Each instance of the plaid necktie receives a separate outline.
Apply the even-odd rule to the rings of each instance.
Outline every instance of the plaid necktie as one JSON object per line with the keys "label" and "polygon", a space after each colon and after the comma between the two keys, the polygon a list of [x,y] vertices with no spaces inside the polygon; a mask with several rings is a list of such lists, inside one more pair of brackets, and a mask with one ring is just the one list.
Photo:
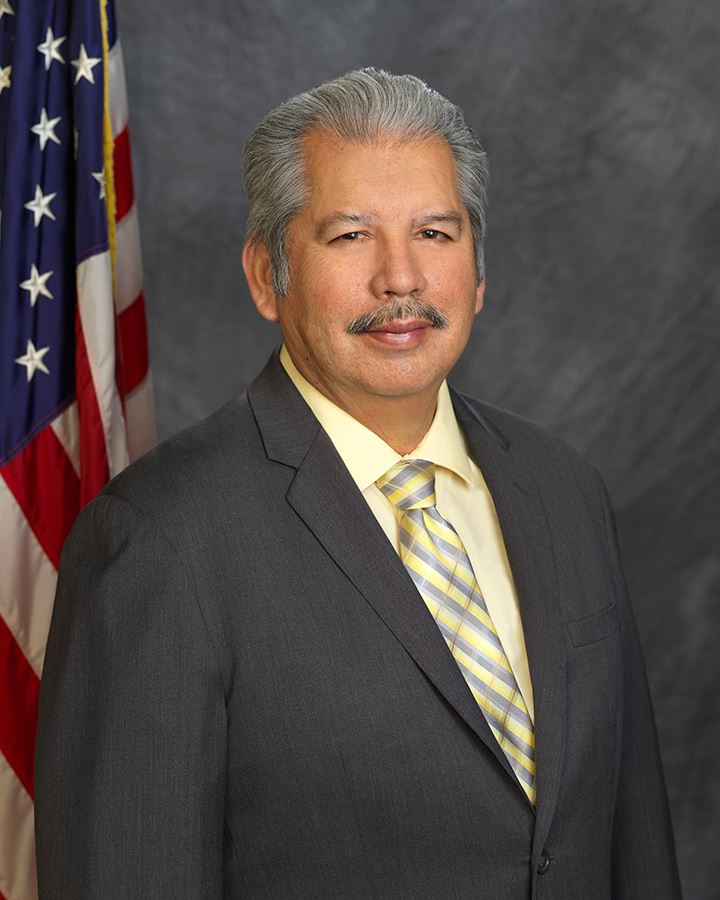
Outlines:
{"label": "plaid necktie", "polygon": [[439,514],[435,506],[435,465],[425,460],[399,461],[375,483],[393,505],[399,524],[401,558],[434,619],[499,744],[533,805],[536,799],[534,729],[524,701],[476,580],[467,552],[452,525]]}

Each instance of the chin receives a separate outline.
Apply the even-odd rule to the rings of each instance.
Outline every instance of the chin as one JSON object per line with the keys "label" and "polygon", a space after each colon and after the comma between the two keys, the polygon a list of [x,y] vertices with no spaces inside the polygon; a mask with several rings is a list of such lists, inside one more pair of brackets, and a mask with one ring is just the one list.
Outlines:
{"label": "chin", "polygon": [[431,375],[425,373],[420,377],[418,373],[396,374],[387,372],[367,386],[370,392],[380,396],[400,398],[409,397],[431,391],[437,391],[445,376],[435,373]]}

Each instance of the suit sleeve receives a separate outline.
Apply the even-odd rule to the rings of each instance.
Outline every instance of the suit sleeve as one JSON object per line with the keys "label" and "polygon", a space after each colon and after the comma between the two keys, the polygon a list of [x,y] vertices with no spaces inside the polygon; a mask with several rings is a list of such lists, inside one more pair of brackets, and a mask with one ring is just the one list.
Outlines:
{"label": "suit sleeve", "polygon": [[215,655],[183,559],[159,527],[135,507],[118,498],[103,494],[81,514],[64,550],[41,687],[35,767],[36,838],[40,900],[76,898],[222,898],[226,720],[224,693]]}
{"label": "suit sleeve", "polygon": [[600,481],[600,486],[609,548],[616,579],[616,590],[623,650],[623,702],[622,739],[612,837],[612,900],[680,900],[681,892],[669,809],[652,705],[641,647],[621,563],[614,516],[605,487]]}

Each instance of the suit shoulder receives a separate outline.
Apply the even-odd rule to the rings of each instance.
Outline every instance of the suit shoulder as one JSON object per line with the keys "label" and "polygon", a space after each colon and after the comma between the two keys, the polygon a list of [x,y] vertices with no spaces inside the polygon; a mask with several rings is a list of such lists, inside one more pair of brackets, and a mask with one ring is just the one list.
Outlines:
{"label": "suit shoulder", "polygon": [[169,504],[206,491],[217,476],[226,477],[233,467],[247,473],[253,459],[258,458],[261,445],[254,417],[244,392],[206,418],[167,438],[146,454],[128,466],[105,486],[100,496],[119,498],[143,510],[158,513]]}
{"label": "suit shoulder", "polygon": [[500,441],[506,449],[510,449],[524,460],[527,466],[546,468],[556,475],[564,471],[570,472],[577,478],[590,481],[595,486],[599,477],[597,471],[577,450],[537,422],[529,418],[466,395],[458,395],[482,425]]}

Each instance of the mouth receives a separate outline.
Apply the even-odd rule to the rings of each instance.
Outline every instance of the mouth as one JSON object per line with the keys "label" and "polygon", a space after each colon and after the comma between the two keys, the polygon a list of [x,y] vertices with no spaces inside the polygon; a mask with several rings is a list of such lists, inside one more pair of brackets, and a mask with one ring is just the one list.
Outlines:
{"label": "mouth", "polygon": [[363,334],[372,340],[386,346],[409,348],[417,346],[423,339],[428,330],[433,328],[432,323],[425,319],[409,319],[407,320],[396,320],[370,328]]}
{"label": "mouth", "polygon": [[381,333],[394,334],[398,335],[424,328],[428,328],[432,327],[432,323],[424,319],[410,319],[408,320],[397,320],[373,327],[368,330],[369,333]]}

